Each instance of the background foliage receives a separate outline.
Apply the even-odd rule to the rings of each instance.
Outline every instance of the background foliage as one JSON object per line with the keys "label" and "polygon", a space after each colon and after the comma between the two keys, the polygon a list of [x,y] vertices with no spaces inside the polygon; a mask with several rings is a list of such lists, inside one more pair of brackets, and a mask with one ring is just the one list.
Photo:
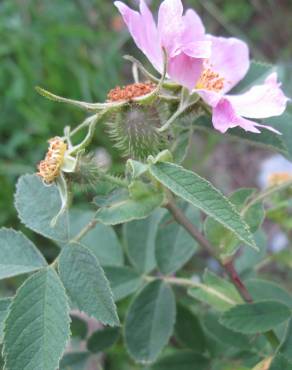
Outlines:
{"label": "background foliage", "polygon": [[[40,85],[63,96],[89,101],[103,101],[110,89],[119,84],[126,83],[130,78],[130,69],[122,58],[123,54],[139,55],[110,0],[105,0],[21,0],[3,0],[0,5],[1,64],[0,75],[1,96],[0,137],[0,225],[20,227],[13,204],[16,178],[23,173],[35,171],[35,164],[42,158],[47,146],[46,139],[62,133],[64,125],[78,123],[82,118],[82,113],[73,108],[52,103],[38,96],[34,89],[34,85]],[[185,4],[194,7],[202,16],[210,33],[238,36],[247,40],[255,59],[279,64],[286,94],[292,96],[292,27],[292,8],[290,0],[239,0],[235,2],[229,0],[203,1],[187,0]],[[208,156],[218,142],[218,136],[207,137],[203,134],[194,140],[186,165],[230,190],[239,186],[254,186],[254,179],[248,165],[254,159],[259,162],[266,155],[266,151],[254,150],[243,144],[236,147],[224,142],[215,153],[215,159],[210,160]],[[119,173],[122,167],[121,159],[105,132],[105,127],[100,127],[91,146],[103,149],[101,155],[107,154],[114,172]],[[285,264],[291,267],[291,257],[284,253],[270,257],[277,262],[263,269],[263,277],[273,275],[275,279],[285,283],[288,289],[291,274]],[[119,342],[107,357],[105,368],[111,370],[138,369]],[[177,327],[177,336],[186,348],[193,346],[191,334],[180,330],[187,313],[179,314],[185,309],[183,305],[177,312],[182,321]],[[145,261],[151,265],[151,261],[138,255],[129,242],[127,255],[136,269],[146,271]],[[49,242],[41,237],[31,233],[32,240],[36,241],[48,259],[54,258],[56,251],[53,246],[48,247]],[[1,284],[2,296],[11,296],[23,278],[12,278]],[[103,349],[96,347],[100,340],[91,339],[91,351],[97,353],[119,340],[119,333],[110,331],[107,338],[109,345],[105,344]],[[186,271],[201,272],[206,263],[205,255],[201,255],[185,267]],[[285,222],[286,215],[277,210],[269,216],[279,222],[282,229],[291,237],[291,226]],[[121,271],[133,285],[133,292],[141,284],[134,270],[121,267]],[[218,339],[222,329],[217,320],[209,319],[207,329]],[[254,255],[239,258],[239,269],[243,272]],[[166,295],[168,300],[172,299],[162,287],[154,286],[153,290],[158,295]],[[76,336],[79,340],[82,335],[82,325],[76,317]],[[168,265],[160,268],[168,272],[177,269],[170,260]],[[235,161],[230,163],[223,157],[232,150]],[[117,228],[118,237],[129,235],[130,231]],[[108,266],[105,271],[115,280],[115,270]],[[117,286],[115,293],[119,299],[123,296],[123,290]],[[186,239],[186,253],[193,247]],[[205,160],[198,163],[193,159],[198,155]],[[123,306],[128,304],[127,300],[122,302],[120,310],[123,316]],[[111,247],[115,250],[115,244],[120,242],[113,239]],[[80,197],[79,203],[80,209],[85,199]],[[257,238],[261,241],[264,237],[260,232]],[[226,334],[226,341],[235,341]],[[196,321],[196,317],[190,314],[190,320]],[[156,369],[167,368],[167,363]],[[206,261],[212,267],[215,261]],[[153,1],[154,9],[159,2]],[[116,255],[117,261],[124,257]],[[204,338],[200,344],[204,349]],[[80,364],[84,360],[80,353]]]}

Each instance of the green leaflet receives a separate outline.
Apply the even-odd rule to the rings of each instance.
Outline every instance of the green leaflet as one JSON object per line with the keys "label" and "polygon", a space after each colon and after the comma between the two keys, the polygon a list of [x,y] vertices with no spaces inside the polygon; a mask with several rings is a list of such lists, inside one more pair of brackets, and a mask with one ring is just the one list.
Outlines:
{"label": "green leaflet", "polygon": [[71,352],[73,353],[69,353],[65,354],[60,363],[60,370],[77,370],[84,369],[88,360],[89,360],[90,354],[89,352]]}
{"label": "green leaflet", "polygon": [[[98,223],[95,227],[86,234],[80,241],[83,245],[87,247],[97,258],[102,266],[108,266],[123,265],[123,254],[122,247],[113,228],[102,224]],[[80,210],[75,209],[70,212],[70,232],[72,238],[78,234],[81,230],[84,227],[91,221],[94,219],[95,213],[90,211]]]}
{"label": "green leaflet", "polygon": [[[169,213],[163,217],[159,224],[155,244],[155,252],[158,268],[164,274],[170,274],[180,269],[195,253],[198,247],[197,243],[184,228],[174,221],[172,215]],[[191,207],[185,209],[186,216],[194,223],[199,226],[200,222],[200,217],[199,212]]]}
{"label": "green leaflet", "polygon": [[254,301],[272,300],[281,302],[291,308],[292,308],[292,295],[282,287],[275,283],[271,281],[260,279],[250,279],[245,282],[245,284]]}
{"label": "green leaflet", "polygon": [[234,347],[238,348],[242,350],[248,350],[250,347],[250,341],[248,337],[240,333],[236,333],[220,324],[219,319],[215,314],[209,312],[204,319],[204,327],[210,337],[215,339],[219,343],[223,343],[230,347]]}
{"label": "green leaflet", "polygon": [[149,192],[139,196],[140,197],[134,198],[125,192],[111,204],[101,208],[97,211],[96,215],[96,219],[100,222],[106,225],[114,225],[128,222],[133,220],[146,218],[148,216],[157,208],[160,207],[163,201],[163,194],[159,192]]}
{"label": "green leaflet", "polygon": [[137,270],[142,273],[148,273],[156,267],[155,252],[155,240],[158,228],[159,223],[165,212],[164,210],[158,209],[145,219],[132,221],[123,225],[123,237],[125,244],[127,253],[129,258],[131,262]]}
{"label": "green leaflet", "polygon": [[78,316],[76,316],[73,314],[74,315],[70,315],[71,319],[71,323],[70,327],[71,331],[71,335],[72,337],[76,337],[81,339],[85,339],[88,333],[88,327],[87,322]]}
{"label": "green leaflet", "polygon": [[264,123],[272,126],[281,132],[282,134],[280,137],[282,141],[287,148],[287,153],[284,153],[291,161],[292,157],[292,129],[291,124],[292,118],[292,114],[291,110],[286,110],[282,115],[278,117],[274,117],[267,119],[264,120]]}
{"label": "green leaflet", "polygon": [[194,206],[200,209],[234,233],[237,237],[251,247],[257,248],[254,241],[248,226],[240,216],[235,207],[230,201],[207,181],[191,171],[186,170],[182,167],[171,163],[157,163],[150,166],[150,172],[156,179],[178,196],[189,202]]}
{"label": "green leaflet", "polygon": [[4,327],[4,322],[6,318],[9,311],[9,308],[12,301],[12,298],[2,298],[4,299],[0,299],[0,343],[2,343],[3,339],[3,335],[4,335],[3,331]]}
{"label": "green leaflet", "polygon": [[47,265],[46,261],[42,255],[35,246],[23,233],[15,231],[11,229],[2,228],[4,229],[0,229],[0,279],[2,279],[18,275],[35,271]]}
{"label": "green leaflet", "polygon": [[46,268],[33,275],[28,279],[24,283],[18,290],[14,299],[10,307],[10,311],[5,322],[4,335],[4,349],[5,369],[22,369],[26,368],[32,370],[54,370],[58,367],[59,361],[64,350],[70,334],[69,323],[69,307],[64,288],[56,272],[50,268]]}
{"label": "green leaflet", "polygon": [[[213,128],[210,118],[204,115],[195,120],[193,123],[194,128],[200,130],[206,131],[209,133],[219,136],[223,136],[237,142],[245,142],[252,145],[261,147],[278,152],[284,155],[288,155],[288,148],[285,142],[283,137],[275,134],[268,130],[262,130],[261,134],[246,132],[240,128],[234,128],[230,129],[227,133],[223,134]],[[282,128],[277,126],[276,128],[282,132]],[[265,120],[265,123],[268,124],[270,120]]]}
{"label": "green leaflet", "polygon": [[[146,370],[190,370],[194,369],[201,370],[208,370],[210,365],[208,360],[205,357],[198,353],[186,350],[181,350],[165,356],[160,359],[153,365]],[[195,369],[194,367],[195,364]]]}
{"label": "green leaflet", "polygon": [[279,354],[275,356],[270,366],[269,370],[292,370],[292,364],[284,357]]}
{"label": "green leaflet", "polygon": [[203,284],[198,284],[198,287],[191,288],[188,290],[188,294],[197,299],[209,305],[219,311],[224,311],[229,309],[234,306],[243,302],[239,294],[233,285],[224,279],[211,272],[206,270],[203,277]]}
{"label": "green leaflet", "polygon": [[138,290],[141,285],[143,281],[141,275],[134,270],[128,267],[120,266],[105,266],[104,271],[106,276],[109,281],[113,294],[115,302],[119,301]]}
{"label": "green leaflet", "polygon": [[290,319],[289,324],[288,322],[286,334],[283,342],[280,347],[279,351],[291,364],[292,366],[292,319]]}
{"label": "green leaflet", "polygon": [[161,351],[167,343],[173,331],[175,319],[175,298],[171,288],[161,281],[157,280],[148,284],[144,288],[135,298],[132,303],[126,316],[125,329],[125,340],[126,346],[131,356],[135,361],[142,363],[150,363],[154,362]]}
{"label": "green leaflet", "polygon": [[203,353],[206,348],[205,335],[200,323],[199,317],[198,317],[188,308],[181,304],[177,304],[177,312],[175,328],[175,335],[179,342],[185,347],[198,353]]}
{"label": "green leaflet", "polygon": [[[212,244],[212,245],[217,247],[217,252],[221,255],[219,256],[223,258],[234,254],[238,248],[240,244],[240,240],[232,233],[221,224],[209,216],[206,220],[204,225],[205,233],[208,239]],[[249,208],[244,208],[247,203],[249,199],[254,193],[256,189],[247,189],[243,188],[236,191],[229,197],[230,202],[235,206],[237,210],[241,215],[243,219],[249,227],[253,233],[259,228],[264,218],[264,210],[262,204],[260,203],[255,204]],[[256,255],[256,252],[252,251],[255,255]],[[243,213],[243,209],[245,210]]]}
{"label": "green leaflet", "polygon": [[67,214],[66,212],[58,218],[58,221],[54,227],[50,226],[53,219],[58,213],[61,207],[61,201],[59,193],[55,185],[47,186],[44,185],[39,177],[35,175],[24,175],[19,178],[16,189],[15,200],[15,204],[20,220],[29,228],[36,232],[61,244],[68,242],[68,225]]}
{"label": "green leaflet", "polygon": [[291,316],[291,310],[285,305],[277,301],[261,301],[255,303],[238,305],[225,312],[220,319],[220,323],[229,329],[244,334],[251,334],[262,333],[267,331],[288,320]]}
{"label": "green leaflet", "polygon": [[103,352],[105,351],[114,345],[118,340],[120,333],[120,332],[119,328],[104,328],[104,329],[94,332],[90,337],[87,342],[87,348],[90,352],[94,353]]}
{"label": "green leaflet", "polygon": [[78,244],[70,244],[63,249],[59,261],[59,271],[61,279],[72,302],[76,304],[79,309],[89,315],[94,317],[101,322],[112,326],[119,325],[119,321],[109,284],[105,276],[104,272],[95,256],[90,250],[83,246]]}
{"label": "green leaflet", "polygon": [[246,75],[242,81],[238,84],[236,86],[232,91],[232,95],[234,93],[242,93],[246,91],[252,87],[253,86],[264,83],[265,80],[269,75],[277,70],[277,67],[274,65],[253,60],[252,60],[248,71]]}

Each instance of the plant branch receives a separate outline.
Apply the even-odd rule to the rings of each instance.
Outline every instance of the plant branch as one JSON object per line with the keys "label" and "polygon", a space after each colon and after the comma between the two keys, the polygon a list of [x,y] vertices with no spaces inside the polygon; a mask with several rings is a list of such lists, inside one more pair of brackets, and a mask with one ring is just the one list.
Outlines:
{"label": "plant branch", "polygon": [[96,219],[92,219],[75,237],[70,240],[70,243],[76,243],[80,241],[87,233],[95,227],[98,221]]}
{"label": "plant branch", "polygon": [[177,207],[173,201],[171,201],[165,206],[173,216],[176,221],[183,227],[187,230],[192,237],[207,251],[209,255],[216,259],[221,266],[227,274],[234,285],[237,289],[241,296],[246,302],[250,303],[252,302],[252,298],[244,284],[241,280],[237,272],[234,267],[232,260],[224,264],[217,256],[213,247],[210,243],[195,226],[190,221],[184,214],[179,207]]}
{"label": "plant branch", "polygon": [[[215,250],[209,242],[201,233],[190,221],[184,214],[176,205],[172,200],[165,206],[173,216],[177,223],[184,227],[189,233],[212,257],[216,259],[227,274],[241,296],[245,302],[250,303],[254,302],[245,285],[240,278],[235,268],[232,260],[224,264],[217,256],[214,252]],[[275,334],[272,330],[264,334],[274,349],[279,345],[279,340]],[[193,286],[193,282],[187,283],[186,282],[187,279],[181,279],[180,285],[184,285],[188,284]]]}

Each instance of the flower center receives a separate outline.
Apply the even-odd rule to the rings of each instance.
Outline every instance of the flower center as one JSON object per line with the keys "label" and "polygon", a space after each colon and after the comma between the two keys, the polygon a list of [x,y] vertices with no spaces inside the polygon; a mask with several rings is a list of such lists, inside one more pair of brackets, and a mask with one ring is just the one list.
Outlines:
{"label": "flower center", "polygon": [[59,176],[62,164],[63,164],[64,160],[65,153],[67,149],[67,144],[63,142],[60,137],[55,137],[49,140],[50,145],[44,160],[41,161],[38,165],[38,171],[37,175],[41,177],[45,183],[50,184]]}
{"label": "flower center", "polygon": [[202,73],[196,85],[196,89],[202,89],[212,91],[219,92],[223,89],[225,80],[222,76],[221,78],[219,74],[213,71],[209,68],[205,68]]}
{"label": "flower center", "polygon": [[268,178],[268,186],[276,186],[281,185],[281,184],[286,182],[287,181],[292,180],[292,174],[287,172],[280,172],[276,173],[272,173]]}
{"label": "flower center", "polygon": [[145,82],[147,83],[136,83],[132,84],[122,87],[117,86],[117,87],[113,89],[108,93],[107,97],[110,102],[129,101],[135,98],[146,95],[152,92],[156,87],[155,83],[149,82]]}

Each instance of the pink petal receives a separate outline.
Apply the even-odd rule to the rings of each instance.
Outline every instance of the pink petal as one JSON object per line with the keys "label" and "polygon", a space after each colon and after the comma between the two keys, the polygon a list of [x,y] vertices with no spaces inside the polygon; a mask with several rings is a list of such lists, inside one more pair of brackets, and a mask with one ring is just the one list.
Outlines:
{"label": "pink petal", "polygon": [[210,41],[205,40],[203,41],[197,41],[189,43],[182,47],[181,46],[181,51],[182,51],[189,56],[195,58],[207,58],[209,57],[211,53],[211,49],[212,45]]}
{"label": "pink petal", "polygon": [[285,111],[288,99],[284,94],[280,86],[282,85],[277,82],[277,73],[273,73],[267,77],[264,84],[255,86],[253,86],[250,90],[243,94],[237,95],[232,95],[228,96],[228,99],[232,104],[237,113],[242,116],[249,118],[266,118],[281,115]]}
{"label": "pink petal", "polygon": [[203,59],[193,58],[183,53],[179,54],[174,57],[169,59],[168,66],[168,73],[171,79],[177,82],[190,90],[192,90],[196,84],[197,80],[198,80],[202,70],[203,66]]}
{"label": "pink petal", "polygon": [[157,70],[161,72],[163,65],[163,61],[162,54],[159,37],[156,25],[153,18],[152,14],[145,3],[144,0],[140,0],[140,13],[131,9],[121,1],[117,1],[114,3],[120,12],[136,44],[147,57]]}
{"label": "pink petal", "polygon": [[216,37],[211,35],[207,35],[207,39],[212,42],[212,51],[211,56],[209,60],[209,65],[212,70],[216,72],[225,79],[225,85],[222,91],[224,93],[232,89],[246,74],[249,68],[249,51],[246,43],[236,38],[232,38]]}
{"label": "pink petal", "polygon": [[173,52],[177,47],[180,43],[180,39],[183,25],[182,23],[183,7],[181,0],[164,0],[161,4],[159,9],[158,18],[158,33],[159,33],[162,46],[167,50],[169,56],[171,57]]}
{"label": "pink petal", "polygon": [[181,41],[186,44],[191,43],[195,40],[203,40],[205,37],[205,29],[201,19],[195,11],[191,9],[188,9],[185,14],[182,18],[183,29],[181,37]]}
{"label": "pink petal", "polygon": [[214,91],[202,89],[194,89],[193,91],[197,93],[208,105],[215,108],[220,101],[222,99],[223,95]]}
{"label": "pink petal", "polygon": [[246,119],[242,117],[237,113],[229,100],[224,97],[217,105],[213,110],[212,121],[215,129],[219,130],[220,132],[225,133],[229,128],[233,128],[238,126],[242,128],[246,131],[249,131],[255,133],[260,133],[260,131],[257,127],[265,128],[273,132],[280,134],[280,132],[269,126],[259,124],[256,122]]}

